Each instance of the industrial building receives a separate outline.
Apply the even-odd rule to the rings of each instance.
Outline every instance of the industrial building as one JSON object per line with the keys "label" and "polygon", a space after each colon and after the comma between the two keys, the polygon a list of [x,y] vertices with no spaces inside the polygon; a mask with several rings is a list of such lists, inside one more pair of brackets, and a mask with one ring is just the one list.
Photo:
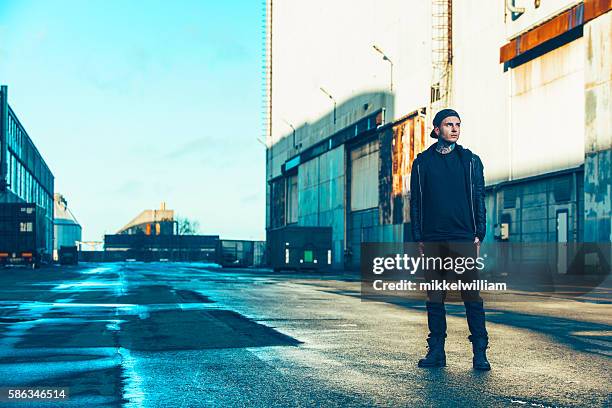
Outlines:
{"label": "industrial building", "polygon": [[219,245],[219,236],[215,235],[155,235],[133,234],[104,235],[104,261],[124,261],[128,259],[133,259],[143,261],[158,261],[162,260],[183,261],[200,261],[217,262],[217,249]]}
{"label": "industrial building", "polygon": [[126,234],[131,235],[135,234],[156,235],[171,235],[175,234],[175,228],[174,211],[166,209],[166,204],[162,202],[159,210],[145,210],[118,231],[117,234]]}
{"label": "industrial building", "polygon": [[127,260],[150,261],[172,261],[205,262],[217,263],[224,266],[246,266],[261,265],[263,256],[263,243],[256,241],[234,240],[221,240],[218,235],[195,235],[195,231],[187,232],[186,220],[176,220],[174,210],[166,209],[166,204],[162,202],[159,210],[144,210],[115,234],[104,235],[104,251],[81,251],[80,256],[82,260],[91,261],[123,261]]}
{"label": "industrial building", "polygon": [[68,203],[64,196],[58,193],[54,193],[54,245],[53,256],[56,261],[58,258],[58,250],[62,247],[73,247],[78,245],[82,239],[82,228],[81,226],[72,212],[68,207]]}
{"label": "industrial building", "polygon": [[[409,189],[412,159],[436,140],[429,137],[432,114],[445,107],[452,107],[461,113],[462,133],[459,143],[475,151],[484,163],[487,192],[487,238],[516,242],[612,242],[611,220],[612,66],[609,61],[612,42],[612,2],[608,0],[511,1],[435,0],[377,2],[268,0],[264,22],[264,108],[263,128],[266,141],[266,231],[291,226],[332,226],[332,263],[335,268],[357,268],[361,242],[410,242]],[[308,29],[316,21],[316,30]]]}
{"label": "industrial building", "polygon": [[[54,246],[53,238],[54,182],[54,177],[46,163],[14,111],[8,103],[8,87],[3,85],[0,89],[0,203],[33,203],[40,207],[40,213],[43,218],[42,223],[43,245],[44,251],[43,258],[50,259]],[[26,229],[31,227],[25,226]]]}

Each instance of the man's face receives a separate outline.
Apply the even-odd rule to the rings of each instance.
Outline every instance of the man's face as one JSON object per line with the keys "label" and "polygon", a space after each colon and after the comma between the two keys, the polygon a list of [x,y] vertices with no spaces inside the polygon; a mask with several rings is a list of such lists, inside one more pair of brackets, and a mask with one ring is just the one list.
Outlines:
{"label": "man's face", "polygon": [[434,129],[439,138],[447,142],[452,143],[456,142],[460,135],[460,128],[461,120],[456,116],[449,116],[442,121],[439,127],[437,127]]}

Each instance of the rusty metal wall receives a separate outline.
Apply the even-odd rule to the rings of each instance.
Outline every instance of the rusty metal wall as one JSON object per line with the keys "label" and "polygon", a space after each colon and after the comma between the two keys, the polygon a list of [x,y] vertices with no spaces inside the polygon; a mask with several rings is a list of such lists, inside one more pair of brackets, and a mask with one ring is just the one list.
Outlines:
{"label": "rusty metal wall", "polygon": [[400,122],[383,132],[380,136],[380,148],[379,201],[381,224],[401,224],[409,221],[409,188],[412,163],[416,156],[426,148],[425,127],[425,120],[423,116],[417,115]]}

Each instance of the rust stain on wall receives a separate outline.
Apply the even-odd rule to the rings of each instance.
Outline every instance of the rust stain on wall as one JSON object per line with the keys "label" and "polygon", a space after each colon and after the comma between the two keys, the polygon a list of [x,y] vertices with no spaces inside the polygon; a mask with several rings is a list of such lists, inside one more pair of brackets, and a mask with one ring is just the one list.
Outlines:
{"label": "rust stain on wall", "polygon": [[423,116],[415,115],[398,121],[391,129],[380,135],[381,149],[380,176],[379,180],[380,190],[380,207],[381,223],[386,224],[401,224],[409,220],[409,192],[410,176],[412,169],[412,163],[416,156],[425,149],[425,124]]}
{"label": "rust stain on wall", "polygon": [[392,198],[402,194],[403,188],[403,180],[404,174],[403,170],[405,166],[404,143],[404,135],[406,131],[406,127],[410,125],[409,122],[405,122],[397,126],[393,127],[392,150]]}
{"label": "rust stain on wall", "polygon": [[412,170],[412,163],[416,156],[425,149],[425,125],[422,117],[418,116],[403,122],[393,128],[393,141],[394,145],[393,152],[393,196],[401,195],[408,191],[409,181],[410,174]]}

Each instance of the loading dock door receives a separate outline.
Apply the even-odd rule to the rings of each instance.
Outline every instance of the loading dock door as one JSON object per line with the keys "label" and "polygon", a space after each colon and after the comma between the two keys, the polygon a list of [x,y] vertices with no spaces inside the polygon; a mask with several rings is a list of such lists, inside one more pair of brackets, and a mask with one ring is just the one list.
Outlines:
{"label": "loading dock door", "polygon": [[350,189],[349,218],[347,236],[347,240],[350,256],[345,262],[349,268],[358,269],[360,262],[360,251],[362,242],[373,242],[378,241],[379,219],[378,209],[379,197],[379,141],[375,140],[350,150]]}

